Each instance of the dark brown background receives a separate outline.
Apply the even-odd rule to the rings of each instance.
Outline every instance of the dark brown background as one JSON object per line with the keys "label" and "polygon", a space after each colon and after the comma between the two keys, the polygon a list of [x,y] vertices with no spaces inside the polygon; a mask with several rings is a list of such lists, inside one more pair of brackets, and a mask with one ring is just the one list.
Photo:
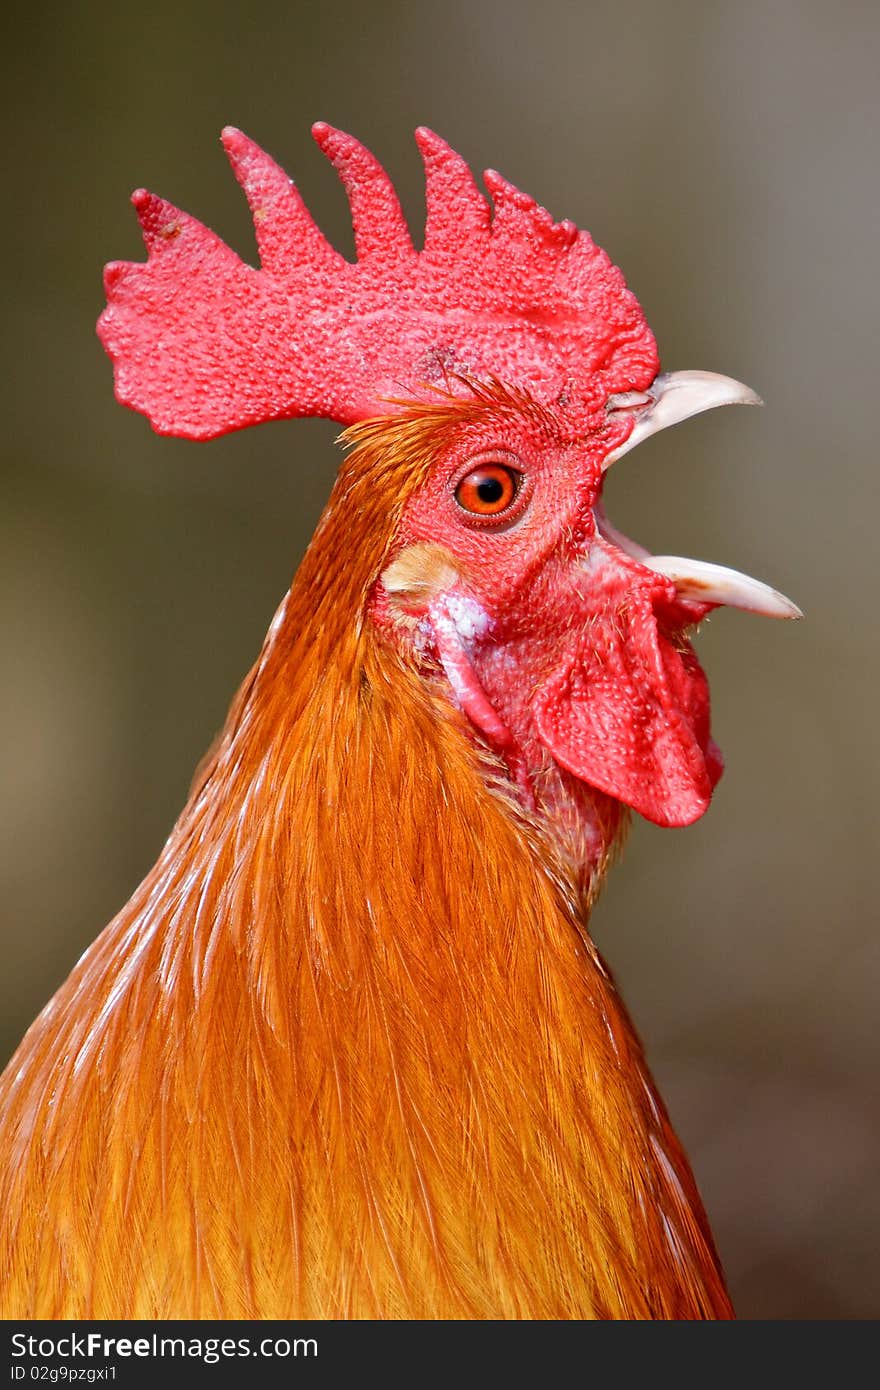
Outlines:
{"label": "dark brown background", "polygon": [[162,440],[113,401],[109,367],[93,334],[104,259],[142,255],[128,192],[142,183],[186,206],[252,256],[248,214],[216,141],[224,122],[240,124],[295,174],[322,225],[344,250],[352,245],[341,191],[308,137],[309,122],[323,117],[360,135],[390,167],[417,230],[424,212],[413,126],[431,124],[478,168],[492,164],[553,211],[584,224],[623,267],[656,332],[666,366],[722,370],[757,387],[767,409],[713,413],[651,442],[620,465],[609,490],[613,519],[657,551],[691,554],[750,570],[792,594],[808,618],[796,627],[723,612],[706,627],[699,646],[713,683],[716,732],[729,766],[710,814],[688,833],[638,826],[595,918],[596,938],[615,967],[701,1181],[742,1317],[868,1318],[878,1315],[877,905],[876,553],[878,13],[873,3],[448,3],[173,4],[29,6],[4,23],[5,272],[3,478],[0,506],[2,1045],[3,1055],[156,856],[198,762],[258,646],[327,496],[335,463],[332,424],[278,424],[203,447]]}

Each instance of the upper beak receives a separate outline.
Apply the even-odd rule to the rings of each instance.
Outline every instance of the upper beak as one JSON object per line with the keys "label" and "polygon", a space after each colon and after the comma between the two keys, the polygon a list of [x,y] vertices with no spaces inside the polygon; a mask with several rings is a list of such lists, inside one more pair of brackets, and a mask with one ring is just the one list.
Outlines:
{"label": "upper beak", "polygon": [[630,392],[610,397],[606,408],[610,411],[626,411],[635,414],[635,423],[631,433],[624,443],[607,455],[603,465],[605,469],[652,435],[666,428],[712,408],[728,404],[757,405],[764,403],[754,391],[742,383],[715,373],[694,370],[659,374],[646,392]]}

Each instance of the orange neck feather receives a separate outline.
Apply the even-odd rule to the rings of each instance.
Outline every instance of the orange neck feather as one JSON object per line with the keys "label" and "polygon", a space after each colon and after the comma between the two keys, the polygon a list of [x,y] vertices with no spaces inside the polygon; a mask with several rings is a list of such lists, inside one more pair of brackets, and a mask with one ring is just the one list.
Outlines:
{"label": "orange neck feather", "polygon": [[363,428],[359,455],[344,470],[315,541],[158,864],[33,1026],[0,1084],[3,1142],[0,1312],[3,1316],[433,1318],[727,1317],[730,1308],[692,1177],[655,1093],[637,1039],[562,880],[548,872],[542,836],[508,803],[452,706],[359,617],[394,528],[387,503],[398,477]]}

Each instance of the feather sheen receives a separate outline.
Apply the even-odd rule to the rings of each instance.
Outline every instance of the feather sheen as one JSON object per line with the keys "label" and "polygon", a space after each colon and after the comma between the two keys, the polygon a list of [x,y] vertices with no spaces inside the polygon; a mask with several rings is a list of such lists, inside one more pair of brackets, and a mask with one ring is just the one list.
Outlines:
{"label": "feather sheen", "polygon": [[359,426],[319,531],[156,866],[85,955],[26,1036],[0,1083],[0,1315],[6,1318],[404,1318],[412,1319],[729,1318],[731,1309],[693,1178],[650,1079],[639,1042],[578,910],[533,830],[493,786],[492,770],[442,689],[409,664],[362,615],[407,492],[427,466],[441,410],[428,406],[419,417]]}

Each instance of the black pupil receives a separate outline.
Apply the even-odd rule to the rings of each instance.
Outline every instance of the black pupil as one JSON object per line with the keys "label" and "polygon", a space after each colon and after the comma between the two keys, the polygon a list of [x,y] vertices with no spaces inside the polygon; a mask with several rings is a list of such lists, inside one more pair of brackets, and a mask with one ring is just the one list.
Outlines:
{"label": "black pupil", "polygon": [[476,490],[481,501],[488,505],[495,504],[502,500],[505,490],[503,482],[496,476],[486,476],[478,482]]}

